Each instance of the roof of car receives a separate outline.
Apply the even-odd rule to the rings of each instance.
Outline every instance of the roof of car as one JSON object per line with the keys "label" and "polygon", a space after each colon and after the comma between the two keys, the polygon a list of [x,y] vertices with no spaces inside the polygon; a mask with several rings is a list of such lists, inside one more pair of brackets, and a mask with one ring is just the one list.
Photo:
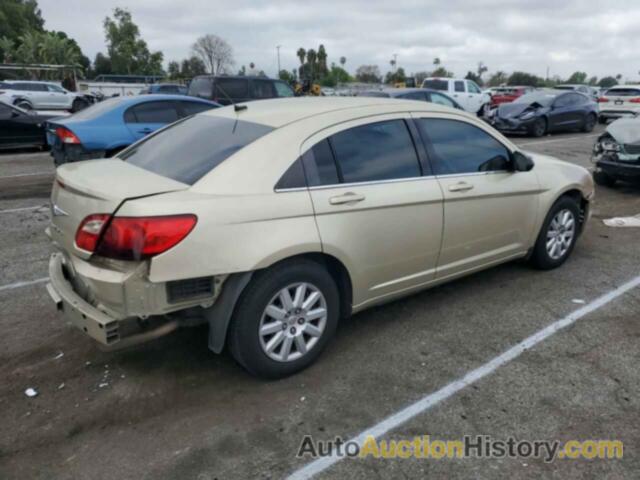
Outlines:
{"label": "roof of car", "polygon": [[373,89],[362,92],[360,94],[369,93],[382,93],[387,94],[393,97],[402,95],[407,93],[416,92],[427,92],[442,93],[436,90],[427,88],[412,87],[406,88],[397,88],[388,87],[384,88],[375,90]]}
{"label": "roof of car", "polygon": [[233,105],[205,112],[201,115],[223,116],[271,126],[277,128],[307,118],[332,112],[350,110],[376,106],[390,108],[398,112],[415,110],[452,113],[450,108],[436,104],[420,101],[401,99],[374,97],[304,97],[302,98],[285,98],[255,101],[241,104],[247,108],[236,112]]}
{"label": "roof of car", "polygon": [[640,84],[627,84],[623,85],[615,85],[611,87],[608,87],[609,91],[611,89],[615,89],[634,88],[640,88]]}

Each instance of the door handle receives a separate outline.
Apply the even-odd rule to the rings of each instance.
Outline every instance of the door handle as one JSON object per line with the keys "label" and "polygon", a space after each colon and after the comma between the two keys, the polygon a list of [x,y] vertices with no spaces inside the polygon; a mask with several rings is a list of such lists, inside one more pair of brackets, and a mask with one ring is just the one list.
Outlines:
{"label": "door handle", "polygon": [[331,205],[335,205],[352,203],[356,203],[365,200],[365,195],[357,194],[352,192],[348,192],[342,195],[334,196],[329,198],[329,202]]}
{"label": "door handle", "polygon": [[454,192],[459,192],[471,190],[475,186],[466,182],[459,182],[459,183],[451,185],[448,188],[449,191]]}

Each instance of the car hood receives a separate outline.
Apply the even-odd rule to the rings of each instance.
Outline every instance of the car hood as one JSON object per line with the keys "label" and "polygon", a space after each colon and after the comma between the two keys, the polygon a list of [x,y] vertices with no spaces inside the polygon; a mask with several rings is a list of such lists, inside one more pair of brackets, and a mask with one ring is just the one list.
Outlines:
{"label": "car hood", "polygon": [[622,144],[640,144],[640,117],[636,117],[632,118],[622,118],[615,121],[606,127],[606,132],[608,133],[618,142]]}
{"label": "car hood", "polygon": [[521,114],[528,109],[536,110],[543,107],[539,104],[535,102],[530,104],[524,103],[509,103],[501,104],[498,108],[498,115],[503,118],[509,118],[516,117]]}

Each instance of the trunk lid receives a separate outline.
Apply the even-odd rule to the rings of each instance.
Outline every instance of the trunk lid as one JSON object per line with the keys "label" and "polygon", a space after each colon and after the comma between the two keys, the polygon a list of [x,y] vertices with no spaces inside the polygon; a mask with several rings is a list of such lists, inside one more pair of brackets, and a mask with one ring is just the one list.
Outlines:
{"label": "trunk lid", "polygon": [[52,212],[50,233],[52,241],[60,248],[68,253],[86,259],[92,255],[75,247],[75,236],[78,228],[83,219],[92,214],[114,214],[123,202],[129,199],[138,198],[169,192],[188,189],[188,185],[153,173],[118,159],[105,159],[66,164],[57,169],[51,197],[51,206]]}

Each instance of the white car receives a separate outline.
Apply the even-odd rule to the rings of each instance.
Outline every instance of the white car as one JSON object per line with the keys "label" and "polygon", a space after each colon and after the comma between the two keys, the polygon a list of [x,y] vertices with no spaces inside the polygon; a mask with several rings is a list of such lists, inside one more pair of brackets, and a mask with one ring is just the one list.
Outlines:
{"label": "white car", "polygon": [[598,98],[599,108],[599,117],[600,123],[607,123],[608,120],[613,120],[619,118],[640,115],[640,85],[620,85],[609,88],[602,96]]}
{"label": "white car", "polygon": [[22,108],[26,110],[64,110],[77,111],[87,107],[89,104],[82,94],[71,92],[52,82],[34,81],[11,81],[7,80],[2,82],[0,90],[0,94],[5,102]]}
{"label": "white car", "polygon": [[445,92],[451,97],[468,112],[476,114],[481,114],[489,107],[491,100],[491,96],[481,90],[479,86],[474,81],[465,79],[445,78],[429,77],[424,80],[421,87]]}

